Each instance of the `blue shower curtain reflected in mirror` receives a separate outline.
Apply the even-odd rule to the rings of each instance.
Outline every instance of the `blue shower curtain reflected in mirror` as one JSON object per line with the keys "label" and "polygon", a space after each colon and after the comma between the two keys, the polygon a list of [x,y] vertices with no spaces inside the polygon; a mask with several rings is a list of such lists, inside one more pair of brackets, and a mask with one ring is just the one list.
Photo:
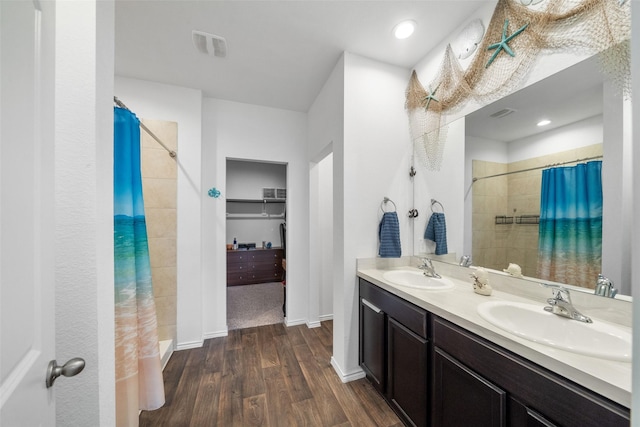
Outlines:
{"label": "blue shower curtain reflected in mirror", "polygon": [[559,167],[543,170],[542,175],[538,253],[538,277],[557,282],[594,288],[597,276],[601,271],[602,231],[602,208],[603,204],[601,175],[602,161],[593,161],[569,167]]}
{"label": "blue shower curtain reflected in mirror", "polygon": [[164,388],[158,342],[156,310],[154,301],[142,189],[139,121],[133,113],[126,109],[114,108],[114,244],[116,387],[116,426],[138,426],[138,414],[140,409],[150,410],[160,408],[165,403]]}

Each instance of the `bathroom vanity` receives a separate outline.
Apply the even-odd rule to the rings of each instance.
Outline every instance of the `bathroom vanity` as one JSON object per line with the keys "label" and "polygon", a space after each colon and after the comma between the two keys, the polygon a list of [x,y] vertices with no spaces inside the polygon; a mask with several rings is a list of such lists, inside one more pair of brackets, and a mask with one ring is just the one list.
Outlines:
{"label": "bathroom vanity", "polygon": [[384,279],[383,269],[358,267],[360,329],[359,346],[360,364],[370,382],[382,395],[406,425],[442,427],[475,426],[628,426],[630,421],[631,363],[574,354],[510,336],[482,319],[477,313],[476,306],[491,299],[523,301],[522,297],[498,291],[489,297],[474,294],[470,283],[454,277],[455,288],[440,291],[417,289],[393,284]]}

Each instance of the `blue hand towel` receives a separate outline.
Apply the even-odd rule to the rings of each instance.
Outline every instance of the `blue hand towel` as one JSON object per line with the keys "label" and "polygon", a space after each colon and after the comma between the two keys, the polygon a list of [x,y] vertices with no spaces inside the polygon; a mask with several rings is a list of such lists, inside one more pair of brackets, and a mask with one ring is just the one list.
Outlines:
{"label": "blue hand towel", "polygon": [[424,234],[424,238],[430,240],[435,241],[436,245],[435,254],[440,255],[447,254],[448,252],[446,237],[446,226],[444,213],[432,213]]}
{"label": "blue hand towel", "polygon": [[398,218],[396,212],[385,212],[379,225],[379,238],[380,242],[379,253],[380,257],[387,258],[397,258],[401,257],[401,249]]}

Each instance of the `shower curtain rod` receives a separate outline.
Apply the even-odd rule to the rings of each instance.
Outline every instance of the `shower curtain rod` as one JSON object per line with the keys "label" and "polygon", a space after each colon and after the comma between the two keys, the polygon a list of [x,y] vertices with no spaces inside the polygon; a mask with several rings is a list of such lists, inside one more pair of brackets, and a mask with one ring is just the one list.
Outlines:
{"label": "shower curtain rod", "polygon": [[542,169],[564,165],[573,163],[577,163],[585,161],[599,159],[604,158],[601,154],[600,156],[596,156],[579,159],[557,163],[536,167],[520,170],[507,172],[498,174],[481,177],[474,177],[471,182],[474,183],[479,180],[484,179],[496,177],[525,172]]}
{"label": "shower curtain rod", "polygon": [[[175,151],[171,150],[143,123],[139,120],[139,125],[144,130],[169,153],[170,157],[174,158],[178,155]],[[117,96],[114,96],[114,103],[119,107],[131,111]]]}

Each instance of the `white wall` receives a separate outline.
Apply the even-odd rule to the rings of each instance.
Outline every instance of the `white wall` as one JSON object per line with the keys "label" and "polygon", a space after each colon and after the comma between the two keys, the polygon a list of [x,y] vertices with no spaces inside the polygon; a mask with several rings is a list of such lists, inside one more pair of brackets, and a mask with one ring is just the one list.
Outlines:
{"label": "white wall", "polygon": [[[309,280],[308,325],[319,325],[322,316],[333,316],[334,308],[333,300],[334,286],[342,286],[334,281],[334,260],[340,250],[338,246],[334,247],[336,232],[334,226],[334,208],[333,197],[337,180],[342,184],[342,179],[334,180],[335,173],[342,173],[333,168],[333,146],[342,146],[343,140],[344,105],[344,58],[341,57],[309,110],[307,117],[307,134],[309,150],[309,173],[310,177],[309,188],[310,195],[309,254]],[[322,204],[330,191],[331,195],[331,210],[327,210],[328,204]],[[329,168],[325,162],[331,162],[331,172],[329,177]],[[328,250],[332,251],[329,257],[325,256]],[[325,297],[331,299],[325,302]],[[326,187],[326,193],[322,191]],[[334,331],[334,337],[338,334]]]}
{"label": "white wall", "polygon": [[410,75],[410,70],[385,64],[345,52],[344,57],[344,142],[341,146],[334,142],[334,230],[335,240],[334,275],[334,340],[332,364],[343,380],[351,379],[364,375],[358,365],[358,290],[356,272],[356,258],[376,257],[378,250],[378,227],[382,214],[379,206],[386,195],[396,203],[400,225],[401,244],[404,256],[412,253],[412,225],[407,215],[412,199],[412,188],[409,177],[412,149],[409,136],[407,116],[404,107],[404,94]]}
{"label": "white wall", "polygon": [[202,96],[200,91],[191,89],[116,76],[115,81],[115,95],[140,118],[173,121],[178,123],[177,226],[177,348],[181,349],[200,346],[203,341],[202,267],[203,261],[201,250],[201,206],[206,190],[201,189],[201,134]]}
{"label": "white wall", "polygon": [[[414,254],[435,254],[435,242],[424,239],[424,233],[431,214],[431,199],[435,199],[441,204],[445,214],[448,253],[450,257],[458,257],[463,251],[463,242],[464,202],[461,196],[464,192],[465,177],[461,170],[464,165],[465,139],[465,123],[462,119],[448,124],[447,136],[440,171],[430,171],[417,159],[415,163],[417,172],[414,178],[415,207],[419,210],[419,216],[414,221]],[[441,212],[439,206],[434,206],[434,212]]]}
{"label": "white wall", "polygon": [[56,2],[55,43],[55,136],[44,135],[55,139],[55,213],[56,254],[55,265],[56,358],[60,364],[73,357],[83,357],[87,363],[84,371],[72,380],[57,382],[50,396],[56,400],[56,425],[115,425],[115,402],[113,256],[113,124],[112,104],[114,52],[114,7],[112,2]]}
{"label": "white wall", "polygon": [[[202,153],[203,171],[202,181],[205,188],[217,187],[226,196],[226,160],[230,158],[282,163],[287,164],[287,325],[305,323],[307,318],[307,302],[309,228],[308,169],[306,135],[306,114],[302,113],[208,98],[203,100],[203,149]],[[205,338],[227,334],[226,313],[226,250],[225,246],[226,210],[224,197],[217,199],[206,197],[202,211],[203,224],[202,269],[203,273],[204,333]]]}
{"label": "white wall", "polygon": [[331,153],[318,163],[318,184],[319,191],[318,198],[319,204],[317,213],[319,217],[320,233],[318,241],[310,241],[312,247],[318,245],[320,249],[319,254],[322,267],[320,270],[319,315],[320,320],[327,320],[333,318],[333,254],[334,250],[333,243],[333,154]]}
{"label": "white wall", "polygon": [[508,163],[542,156],[570,150],[577,148],[603,143],[603,115],[599,115],[535,135],[517,140],[508,143]]}
{"label": "white wall", "polygon": [[[636,355],[632,362],[632,390],[637,390],[632,396],[631,414],[632,413],[631,425],[635,427],[640,426],[640,417],[636,414],[640,414],[640,393],[636,392],[640,389],[640,357],[636,356],[640,354],[640,303],[637,298],[634,303],[633,316],[633,344],[632,353]],[[640,9],[632,6],[631,62],[631,69],[632,87],[640,87],[640,31],[633,31],[640,28]],[[630,258],[633,266],[640,266],[640,227],[636,221],[628,231],[632,239]],[[632,186],[630,201],[633,213],[640,212],[640,172],[634,167],[631,175]],[[636,296],[640,295],[640,271],[636,268],[631,270],[630,278],[632,290],[632,294]],[[635,108],[626,115],[631,118],[631,123],[640,123],[640,109]],[[640,147],[640,132],[631,132],[630,138],[630,146]],[[633,150],[630,156],[632,164],[640,165],[640,150]]]}
{"label": "white wall", "polygon": [[603,135],[603,163],[602,174],[603,196],[602,264],[602,273],[613,281],[620,293],[626,295],[632,295],[631,282],[632,263],[631,254],[631,235],[629,231],[633,226],[634,211],[632,207],[633,158],[631,100],[624,100],[609,83],[605,83],[604,94]]}

